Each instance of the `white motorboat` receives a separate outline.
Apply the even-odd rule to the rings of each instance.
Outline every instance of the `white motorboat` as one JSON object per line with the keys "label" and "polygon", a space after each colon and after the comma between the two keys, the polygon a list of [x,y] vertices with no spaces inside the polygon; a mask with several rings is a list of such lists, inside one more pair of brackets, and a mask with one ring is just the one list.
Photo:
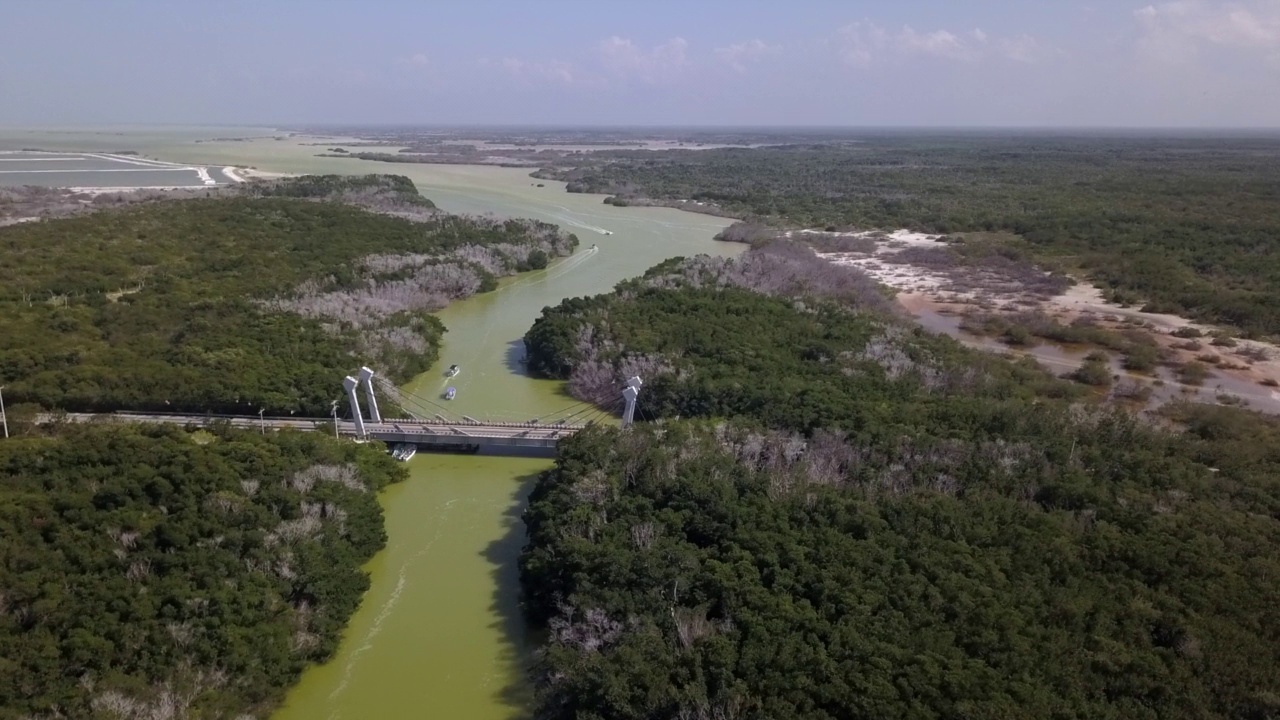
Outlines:
{"label": "white motorboat", "polygon": [[394,459],[401,461],[407,461],[413,458],[416,454],[417,448],[415,444],[409,443],[401,443],[394,446],[391,454]]}

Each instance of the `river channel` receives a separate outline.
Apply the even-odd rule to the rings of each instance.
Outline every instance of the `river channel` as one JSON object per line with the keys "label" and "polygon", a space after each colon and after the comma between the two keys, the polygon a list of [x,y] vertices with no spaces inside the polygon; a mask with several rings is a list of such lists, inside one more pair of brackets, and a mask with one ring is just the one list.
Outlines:
{"label": "river channel", "polygon": [[[419,453],[410,463],[411,477],[383,493],[388,546],[368,564],[373,584],[348,627],[336,656],[329,663],[309,669],[274,716],[276,720],[331,720],[453,718],[479,720],[523,717],[531,697],[525,671],[532,645],[519,615],[516,561],[525,539],[520,514],[537,473],[550,466],[549,460]],[[565,194],[563,184],[531,180],[526,171],[491,167],[390,164],[312,157],[318,149],[289,141],[256,140],[220,143],[161,142],[137,149],[160,159],[201,163],[237,163],[280,172],[396,173],[411,176],[421,192],[448,211],[530,217],[556,223],[579,236],[580,245],[574,256],[556,261],[546,270],[506,279],[498,290],[458,302],[438,314],[448,328],[439,364],[405,388],[434,400],[444,387],[443,368],[456,362],[463,370],[447,383],[458,389],[449,409],[479,418],[525,420],[576,404],[557,382],[528,378],[519,362],[522,336],[544,307],[566,298],[602,293],[669,257],[705,253],[730,256],[745,248],[711,239],[728,221],[661,208],[616,208],[602,204],[602,196]]]}
{"label": "river channel", "polygon": [[[410,478],[382,493],[389,544],[367,565],[373,582],[331,662],[308,669],[273,720],[338,720],[432,718],[501,719],[525,717],[532,699],[526,671],[533,644],[519,615],[516,561],[525,538],[520,516],[537,473],[551,466],[548,460],[502,457],[421,453],[409,462]],[[560,383],[527,377],[521,364],[522,336],[543,309],[566,298],[598,294],[670,257],[696,254],[735,255],[746,247],[711,239],[729,221],[662,208],[617,208],[601,204],[602,196],[565,193],[563,184],[530,179],[526,170],[491,167],[375,163],[350,159],[314,157],[340,141],[273,137],[271,130],[161,131],[26,133],[0,137],[0,149],[31,147],[92,150],[130,148],[162,160],[218,166],[234,164],[283,173],[391,173],[409,176],[423,194],[450,212],[536,218],[561,225],[581,239],[577,252],[542,271],[505,279],[497,290],[453,304],[438,314],[448,328],[438,365],[404,387],[411,393],[435,400],[447,384],[457,388],[457,398],[447,404],[453,414],[498,420],[526,420],[574,405]],[[920,320],[931,329],[962,337],[955,318],[925,314]],[[446,382],[442,369],[457,362],[462,372]],[[243,139],[195,143],[196,137],[236,137]],[[990,344],[972,337],[967,341],[991,349]]]}

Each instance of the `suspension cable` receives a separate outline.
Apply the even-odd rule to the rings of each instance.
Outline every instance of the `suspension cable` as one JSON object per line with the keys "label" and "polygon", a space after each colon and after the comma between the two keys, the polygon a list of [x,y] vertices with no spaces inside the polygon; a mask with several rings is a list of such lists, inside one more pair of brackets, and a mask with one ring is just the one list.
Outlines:
{"label": "suspension cable", "polygon": [[451,411],[443,406],[411,391],[405,391],[393,385],[388,381],[379,379],[383,387],[384,391],[401,397],[406,396],[414,399],[421,403],[420,407],[430,407],[438,409],[446,418]]}
{"label": "suspension cable", "polygon": [[540,421],[546,418],[577,408],[581,406],[591,404],[584,401],[580,401],[561,409],[538,416],[538,420]]}

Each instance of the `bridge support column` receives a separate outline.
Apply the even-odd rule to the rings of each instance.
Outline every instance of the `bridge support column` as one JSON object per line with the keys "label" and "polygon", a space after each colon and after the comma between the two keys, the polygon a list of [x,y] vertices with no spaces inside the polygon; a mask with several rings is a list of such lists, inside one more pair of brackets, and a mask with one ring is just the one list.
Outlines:
{"label": "bridge support column", "polygon": [[362,367],[359,373],[359,380],[364,384],[368,406],[372,423],[381,425],[382,421],[376,400],[372,379],[374,375],[374,371],[367,367]]}
{"label": "bridge support column", "polygon": [[643,384],[641,380],[638,376],[634,376],[627,381],[627,386],[623,392],[623,397],[626,404],[625,405],[622,421],[623,428],[628,427],[633,423],[637,400],[639,391]]}
{"label": "bridge support column", "polygon": [[356,423],[358,435],[363,438],[367,435],[356,392],[356,388],[359,383],[355,378],[348,376],[344,378],[343,384],[348,396],[352,414],[355,423]]}

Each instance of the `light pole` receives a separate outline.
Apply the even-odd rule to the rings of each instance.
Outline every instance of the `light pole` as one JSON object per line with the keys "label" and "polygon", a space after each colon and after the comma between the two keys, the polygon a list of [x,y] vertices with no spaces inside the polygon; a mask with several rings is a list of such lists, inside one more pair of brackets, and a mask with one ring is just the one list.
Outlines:
{"label": "light pole", "polygon": [[260,420],[261,434],[265,435],[265,421],[264,416],[265,408],[260,408],[259,412]]}
{"label": "light pole", "polygon": [[8,439],[9,433],[7,423],[7,414],[5,413],[2,390],[4,386],[0,386],[0,420],[3,424],[4,437]]}
{"label": "light pole", "polygon": [[340,400],[334,400],[331,407],[332,413],[335,441],[339,439],[337,414],[337,406]]}

